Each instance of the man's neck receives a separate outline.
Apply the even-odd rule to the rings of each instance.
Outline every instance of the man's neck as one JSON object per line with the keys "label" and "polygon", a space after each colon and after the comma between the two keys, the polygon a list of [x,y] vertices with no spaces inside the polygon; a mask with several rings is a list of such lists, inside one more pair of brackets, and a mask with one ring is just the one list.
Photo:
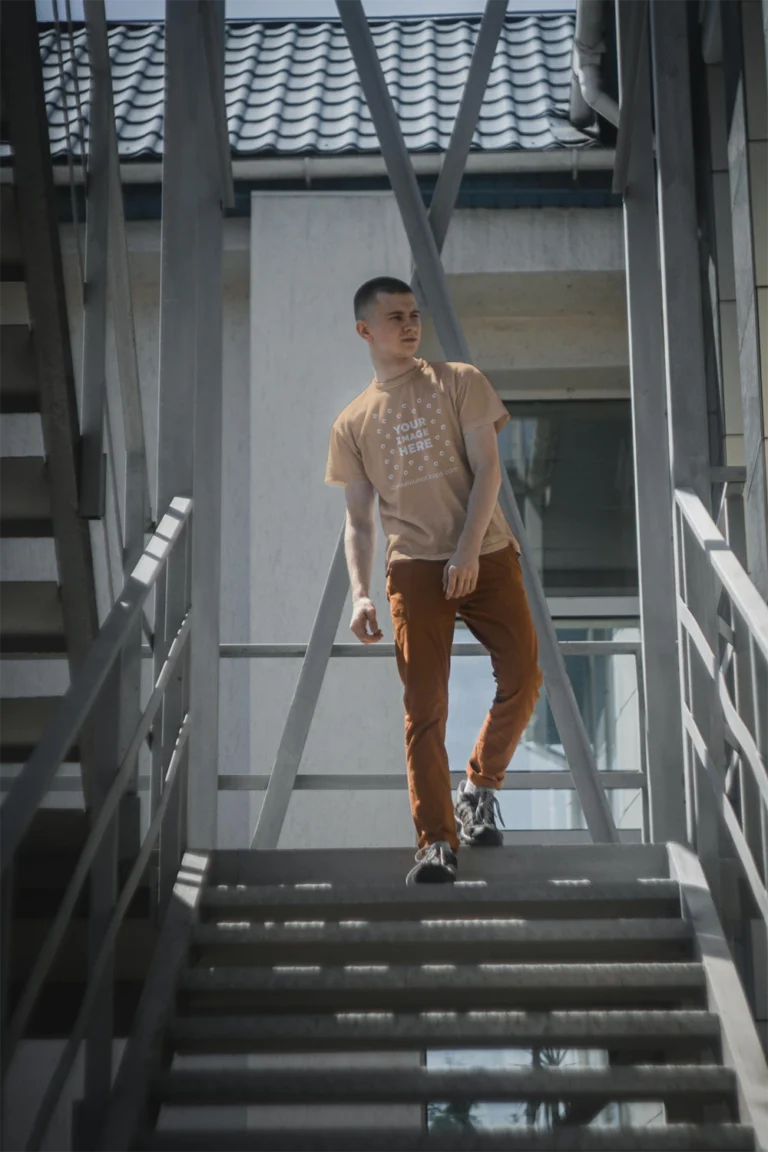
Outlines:
{"label": "man's neck", "polygon": [[376,382],[383,383],[403,375],[415,368],[421,359],[413,356],[386,356],[376,355],[371,353]]}

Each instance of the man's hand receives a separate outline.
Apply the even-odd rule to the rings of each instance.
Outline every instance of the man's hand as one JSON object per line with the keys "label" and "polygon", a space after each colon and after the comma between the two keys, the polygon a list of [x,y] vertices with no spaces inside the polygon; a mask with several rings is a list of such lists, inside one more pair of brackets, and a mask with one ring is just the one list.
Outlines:
{"label": "man's hand", "polygon": [[375,606],[369,598],[363,597],[353,601],[353,614],[350,629],[363,644],[374,644],[383,638],[383,634],[378,626]]}
{"label": "man's hand", "polygon": [[446,599],[457,599],[467,596],[476,589],[479,573],[479,552],[460,546],[446,564],[444,569],[442,583],[446,593]]}

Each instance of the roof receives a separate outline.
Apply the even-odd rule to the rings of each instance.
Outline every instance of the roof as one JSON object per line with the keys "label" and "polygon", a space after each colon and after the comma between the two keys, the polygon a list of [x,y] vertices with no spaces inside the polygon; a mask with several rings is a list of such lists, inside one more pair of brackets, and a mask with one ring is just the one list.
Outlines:
{"label": "roof", "polygon": [[[230,141],[234,157],[378,153],[378,142],[342,26],[336,21],[261,22],[227,23],[225,77]],[[537,150],[589,145],[592,141],[567,123],[575,14],[510,15],[505,20],[472,146],[475,151]],[[447,147],[480,26],[480,17],[376,20],[369,23],[409,151],[442,151]],[[109,34],[120,155],[122,160],[160,158],[163,146],[164,23],[110,25]],[[79,152],[80,141],[68,35],[62,32],[61,62],[54,29],[47,29],[39,36],[53,156],[66,156],[67,138],[61,74],[63,64],[73,152]],[[82,27],[74,32],[74,53],[86,138],[88,115],[88,66],[86,33]]]}

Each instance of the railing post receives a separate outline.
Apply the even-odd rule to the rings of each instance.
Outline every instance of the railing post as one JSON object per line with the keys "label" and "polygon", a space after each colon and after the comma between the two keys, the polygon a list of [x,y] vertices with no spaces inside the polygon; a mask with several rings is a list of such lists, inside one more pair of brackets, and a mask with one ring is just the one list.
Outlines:
{"label": "railing post", "polygon": [[[114,947],[97,997],[99,1004],[86,1034],[84,1099],[75,1105],[73,1120],[73,1146],[79,1151],[96,1150],[96,1134],[103,1120],[112,1085],[112,1048],[114,1029]],[[117,657],[94,706],[91,726],[91,747],[95,772],[95,802],[90,811],[90,823],[94,821],[118,770],[121,752],[119,747],[121,659]],[[100,949],[117,900],[117,875],[119,824],[118,810],[113,815],[91,866],[88,926],[88,980],[92,979],[94,961]]]}

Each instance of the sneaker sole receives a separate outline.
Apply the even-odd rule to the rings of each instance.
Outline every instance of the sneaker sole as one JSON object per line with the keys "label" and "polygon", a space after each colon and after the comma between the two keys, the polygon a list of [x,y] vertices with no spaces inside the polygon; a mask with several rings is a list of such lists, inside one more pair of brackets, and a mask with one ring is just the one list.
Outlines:
{"label": "sneaker sole", "polygon": [[406,876],[406,885],[411,886],[422,883],[454,883],[456,879],[456,872],[443,865],[419,865]]}

